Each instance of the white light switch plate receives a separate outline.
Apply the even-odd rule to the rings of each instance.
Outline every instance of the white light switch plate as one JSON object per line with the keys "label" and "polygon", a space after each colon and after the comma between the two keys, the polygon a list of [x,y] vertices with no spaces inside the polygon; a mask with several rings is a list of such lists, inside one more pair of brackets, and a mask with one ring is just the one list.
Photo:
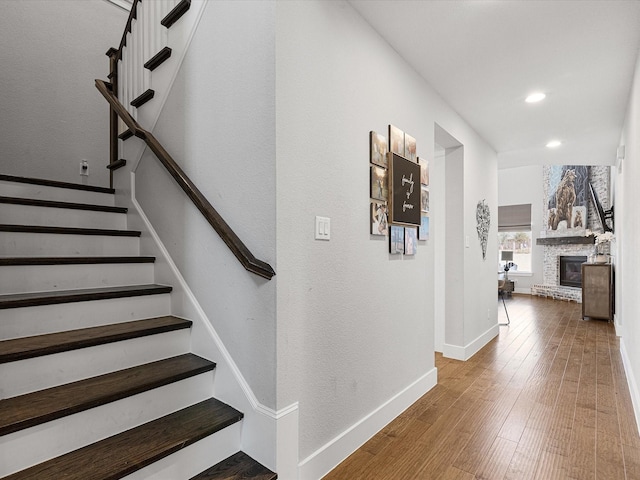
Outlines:
{"label": "white light switch plate", "polygon": [[330,240],[330,218],[317,216],[315,218],[315,239],[320,240]]}

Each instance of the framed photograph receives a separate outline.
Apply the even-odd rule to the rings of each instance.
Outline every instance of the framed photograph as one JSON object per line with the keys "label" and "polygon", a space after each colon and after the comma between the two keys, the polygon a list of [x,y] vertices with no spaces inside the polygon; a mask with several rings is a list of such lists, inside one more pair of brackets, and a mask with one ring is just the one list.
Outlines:
{"label": "framed photograph", "polygon": [[418,230],[418,239],[422,241],[430,239],[429,238],[429,216],[425,214],[421,214],[421,224]]}
{"label": "framed photograph", "polygon": [[411,136],[405,133],[404,139],[405,151],[405,158],[417,163],[416,146],[416,139]]}
{"label": "framed photograph", "polygon": [[384,203],[372,201],[370,205],[370,210],[371,214],[370,223],[371,227],[370,232],[372,235],[387,236],[388,232],[387,205]]}
{"label": "framed photograph", "polygon": [[421,185],[421,210],[424,214],[429,212],[429,189],[427,186]]}
{"label": "framed photograph", "polygon": [[403,230],[405,230],[405,234],[404,255],[415,255],[417,250],[417,228],[413,227],[408,227]]}
{"label": "framed photograph", "polygon": [[390,225],[389,246],[389,254],[399,254],[404,253],[404,227]]}
{"label": "framed photograph", "polygon": [[429,185],[429,179],[428,160],[423,158],[418,158],[418,162],[420,166],[421,170],[420,179],[420,183],[423,185]]}
{"label": "framed photograph", "polygon": [[387,144],[388,146],[386,137],[375,132],[371,130],[370,135],[370,163],[383,167],[387,168],[387,153],[388,151]]}
{"label": "framed photograph", "polygon": [[405,151],[404,132],[393,125],[389,125],[389,151],[401,156],[405,157]]}
{"label": "framed photograph", "polygon": [[370,192],[370,198],[371,198],[383,201],[387,201],[388,197],[388,186],[387,169],[381,167],[375,166],[370,166],[371,173]]}
{"label": "framed photograph", "polygon": [[419,182],[420,168],[418,164],[389,151],[390,179],[390,203],[389,207],[390,215],[390,223],[411,226],[420,226],[421,194],[421,190]]}

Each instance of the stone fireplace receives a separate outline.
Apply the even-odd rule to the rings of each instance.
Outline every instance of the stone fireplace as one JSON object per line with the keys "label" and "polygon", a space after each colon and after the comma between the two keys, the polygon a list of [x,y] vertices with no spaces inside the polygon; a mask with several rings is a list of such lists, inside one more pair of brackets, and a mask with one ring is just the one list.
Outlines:
{"label": "stone fireplace", "polygon": [[[581,265],[595,250],[593,237],[575,236],[557,236],[553,237],[536,239],[536,243],[543,246],[543,276],[542,283],[532,285],[531,291],[532,295],[542,296],[582,303],[582,293],[580,285],[575,282],[575,275],[579,268],[581,274]],[[589,179],[606,209],[609,204],[609,167],[603,166],[591,166]],[[567,285],[565,279],[561,280],[561,257],[579,257],[583,261],[575,260],[571,266],[570,277],[574,277],[573,284]],[[593,206],[589,204],[586,228],[595,231],[602,231],[597,217],[594,212]],[[548,183],[548,174],[545,168],[544,181]],[[548,193],[545,188],[545,198]]]}

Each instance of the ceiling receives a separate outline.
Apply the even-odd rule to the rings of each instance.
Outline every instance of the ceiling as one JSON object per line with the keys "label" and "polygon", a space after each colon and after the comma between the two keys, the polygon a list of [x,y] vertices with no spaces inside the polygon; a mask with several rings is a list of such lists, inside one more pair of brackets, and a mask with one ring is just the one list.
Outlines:
{"label": "ceiling", "polygon": [[[351,4],[396,51],[498,152],[499,168],[537,164],[614,164],[640,44],[640,0],[349,0]],[[533,91],[546,92],[546,99],[536,104],[525,104],[525,97]],[[552,139],[559,139],[563,144],[554,150],[544,146]]]}

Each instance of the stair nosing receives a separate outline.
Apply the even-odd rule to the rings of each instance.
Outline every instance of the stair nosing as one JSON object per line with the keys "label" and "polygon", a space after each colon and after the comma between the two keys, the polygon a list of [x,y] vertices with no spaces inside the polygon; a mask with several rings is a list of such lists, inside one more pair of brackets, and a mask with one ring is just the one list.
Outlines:
{"label": "stair nosing", "polygon": [[53,187],[77,190],[89,191],[98,193],[113,194],[115,193],[115,189],[111,188],[88,185],[52,180],[17,176],[4,174],[0,174],[0,181],[6,181]]}
{"label": "stair nosing", "polygon": [[11,339],[0,341],[0,364],[85,348],[163,333],[190,328],[192,321],[170,316],[152,318],[84,328]]}
{"label": "stair nosing", "polygon": [[151,284],[133,285],[84,289],[37,292],[4,295],[0,295],[0,309],[6,309],[79,302],[152,295],[159,294],[169,293],[173,290],[171,286]]}
{"label": "stair nosing", "polygon": [[145,91],[133,100],[130,103],[130,105],[136,108],[138,108],[142,106],[152,99],[154,98],[155,92],[153,89],[148,89]]}
{"label": "stair nosing", "polygon": [[171,57],[172,51],[170,47],[166,46],[157,53],[144,64],[144,68],[148,69],[148,70],[152,71],[154,70]]}
{"label": "stair nosing", "polygon": [[0,232],[33,233],[43,233],[60,234],[81,235],[104,236],[112,236],[141,237],[141,231],[110,229],[105,229],[74,227],[45,226],[35,225],[0,224]]}
{"label": "stair nosing", "polygon": [[154,263],[156,258],[152,256],[65,256],[58,257],[0,257],[0,266],[35,266],[58,265],[77,265],[100,264],[124,264],[147,263]]}
{"label": "stair nosing", "polygon": [[191,0],[182,0],[161,20],[160,24],[168,29],[184,15],[190,8]]}
{"label": "stair nosing", "polygon": [[126,207],[107,206],[103,205],[69,202],[27,198],[17,197],[12,197],[0,196],[0,204],[5,204],[22,205],[42,207],[67,209],[92,211],[101,212],[126,214],[128,210]]}
{"label": "stair nosing", "polygon": [[[86,480],[88,472],[98,476],[103,480],[116,480],[143,468],[231,425],[240,421],[243,417],[242,413],[213,398],[211,398],[168,415],[115,435],[8,476],[3,480],[24,480],[32,478],[64,478],[71,480]],[[130,445],[150,447],[144,439],[153,438],[158,428],[164,429],[171,433],[171,438],[155,448],[142,459],[132,458],[135,453]],[[205,425],[199,421],[197,428],[188,424],[190,414],[197,414],[198,419],[204,416],[213,422]],[[110,451],[115,461],[104,462],[104,450]],[[75,459],[91,471],[80,470],[74,462]],[[67,460],[68,466],[55,465]],[[169,428],[173,423],[177,424],[179,428]],[[214,423],[213,419],[214,415],[219,415]],[[189,432],[185,431],[185,425],[189,426]]]}
{"label": "stair nosing", "polygon": [[[0,436],[16,432],[126,398],[195,376],[212,370],[217,366],[213,362],[189,353],[124,369],[18,396],[6,399],[0,401],[0,412],[5,414],[13,408],[19,408],[19,404],[23,402],[32,405],[43,399],[57,404],[46,410],[16,419],[7,418],[0,427]],[[180,371],[169,374],[159,374],[157,378],[149,379],[149,371],[158,368],[164,371],[177,364]],[[99,393],[102,382],[120,383],[109,392]],[[70,390],[73,394],[71,401],[60,407],[60,402],[54,402],[69,394]],[[180,365],[185,362],[194,363],[194,365]],[[131,381],[131,385],[125,384]],[[135,380],[130,379],[135,376]]]}

